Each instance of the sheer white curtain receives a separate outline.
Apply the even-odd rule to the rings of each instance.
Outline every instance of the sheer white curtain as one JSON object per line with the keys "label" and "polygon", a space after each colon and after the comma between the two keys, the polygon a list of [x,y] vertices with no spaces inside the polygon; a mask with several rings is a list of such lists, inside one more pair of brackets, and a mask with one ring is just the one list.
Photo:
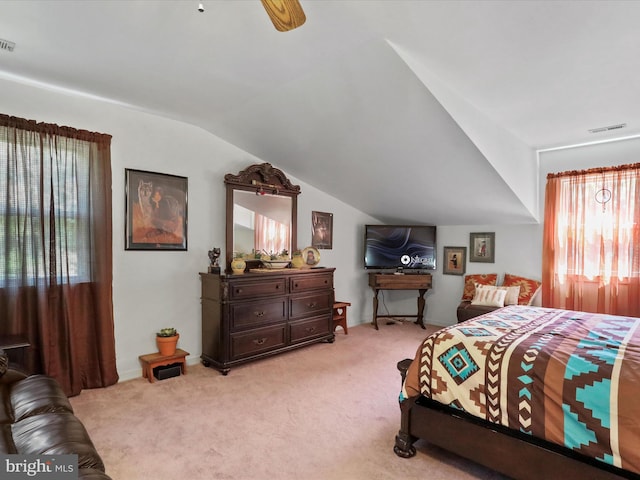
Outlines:
{"label": "sheer white curtain", "polygon": [[615,167],[549,174],[547,180],[545,204],[545,221],[543,243],[543,305],[552,307],[622,315],[640,316],[640,163]]}

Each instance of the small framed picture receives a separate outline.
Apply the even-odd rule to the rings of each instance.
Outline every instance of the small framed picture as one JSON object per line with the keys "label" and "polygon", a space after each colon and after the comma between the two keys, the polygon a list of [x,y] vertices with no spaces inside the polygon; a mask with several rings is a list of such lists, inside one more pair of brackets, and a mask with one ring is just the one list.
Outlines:
{"label": "small framed picture", "polygon": [[137,170],[125,169],[125,250],[187,250],[187,178],[173,175]]}
{"label": "small framed picture", "polygon": [[331,213],[312,211],[312,246],[318,249],[332,249],[332,238],[333,218],[333,214]]}
{"label": "small framed picture", "polygon": [[469,262],[495,263],[495,232],[474,232],[470,234],[470,249]]}
{"label": "small framed picture", "polygon": [[443,270],[443,274],[456,275],[464,275],[466,270],[466,259],[467,247],[444,247]]}

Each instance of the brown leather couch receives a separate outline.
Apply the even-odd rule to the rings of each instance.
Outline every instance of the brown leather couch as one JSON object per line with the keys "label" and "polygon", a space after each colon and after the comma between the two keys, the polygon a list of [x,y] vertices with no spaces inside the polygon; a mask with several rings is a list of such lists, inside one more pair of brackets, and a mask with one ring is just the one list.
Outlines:
{"label": "brown leather couch", "polygon": [[0,452],[7,454],[32,455],[61,455],[76,454],[78,458],[78,478],[85,480],[111,480],[106,474],[104,465],[93,444],[84,426],[74,414],[68,399],[57,382],[53,378],[43,375],[28,376],[19,371],[8,368],[8,360],[6,354],[0,349],[0,396],[2,400],[0,407]]}
{"label": "brown leather couch", "polygon": [[499,307],[486,306],[482,305],[472,305],[470,301],[462,301],[459,305],[457,309],[457,322],[460,323],[483,314],[488,313],[495,310],[499,308]]}

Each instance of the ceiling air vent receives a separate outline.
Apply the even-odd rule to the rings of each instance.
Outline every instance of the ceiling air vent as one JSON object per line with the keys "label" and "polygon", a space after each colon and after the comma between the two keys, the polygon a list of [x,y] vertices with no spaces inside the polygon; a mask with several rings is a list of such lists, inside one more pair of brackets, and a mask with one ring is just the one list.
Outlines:
{"label": "ceiling air vent", "polygon": [[10,52],[14,52],[13,51],[15,47],[15,43],[13,42],[7,41],[9,40],[0,39],[0,50],[5,50]]}
{"label": "ceiling air vent", "polygon": [[591,133],[598,133],[619,129],[624,128],[628,125],[626,123],[622,123],[620,124],[612,125],[608,126],[591,129],[587,130]]}

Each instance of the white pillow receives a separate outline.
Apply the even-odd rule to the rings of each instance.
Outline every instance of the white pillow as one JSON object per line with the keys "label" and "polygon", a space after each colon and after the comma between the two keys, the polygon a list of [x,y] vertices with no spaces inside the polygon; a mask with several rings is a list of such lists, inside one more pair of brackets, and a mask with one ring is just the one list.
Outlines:
{"label": "white pillow", "polygon": [[516,286],[506,286],[508,287],[503,286],[495,287],[501,289],[506,289],[507,293],[504,300],[504,305],[516,305],[518,304],[520,289],[520,285]]}
{"label": "white pillow", "polygon": [[472,305],[477,305],[499,307],[503,307],[507,293],[506,289],[493,286],[483,285],[478,285],[477,283],[474,297],[471,302]]}

